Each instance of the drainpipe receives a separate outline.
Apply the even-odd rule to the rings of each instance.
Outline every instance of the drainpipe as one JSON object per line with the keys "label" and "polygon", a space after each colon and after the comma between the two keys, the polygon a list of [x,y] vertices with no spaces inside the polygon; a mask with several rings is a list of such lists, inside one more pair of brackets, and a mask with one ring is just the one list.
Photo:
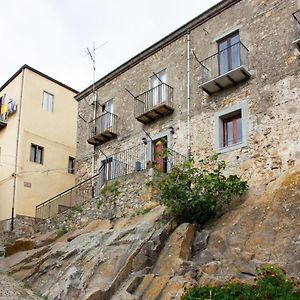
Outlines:
{"label": "drainpipe", "polygon": [[14,216],[15,212],[16,194],[17,177],[18,165],[18,153],[20,137],[21,114],[22,110],[23,89],[24,87],[24,78],[25,68],[23,68],[22,71],[22,77],[21,84],[20,97],[19,114],[18,118],[17,137],[16,144],[15,163],[14,173],[13,175],[14,179],[13,184],[13,193],[12,206],[11,225],[11,231],[15,230],[14,229]]}
{"label": "drainpipe", "polygon": [[187,157],[189,161],[191,158],[191,131],[190,112],[190,100],[191,102],[190,93],[190,32],[188,29],[187,34],[187,145],[188,143],[187,150]]}

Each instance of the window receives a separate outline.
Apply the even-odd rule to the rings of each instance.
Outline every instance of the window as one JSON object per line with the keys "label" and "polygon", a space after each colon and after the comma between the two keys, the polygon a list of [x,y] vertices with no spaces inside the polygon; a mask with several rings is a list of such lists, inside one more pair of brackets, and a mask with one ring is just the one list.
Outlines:
{"label": "window", "polygon": [[113,119],[112,120],[113,106],[113,99],[111,99],[103,104],[102,107],[101,125],[101,131],[104,131],[110,128],[113,124],[112,125]]}
{"label": "window", "polygon": [[226,147],[234,145],[242,142],[242,121],[240,109],[238,112],[237,110],[237,115],[224,119],[223,120],[223,146]]}
{"label": "window", "polygon": [[155,106],[160,104],[166,100],[166,96],[165,85],[162,85],[162,83],[166,83],[166,70],[167,69],[163,70],[150,77],[150,99],[151,101],[150,106],[156,107]]}
{"label": "window", "polygon": [[234,105],[219,112],[215,113],[215,150],[218,152],[224,152],[237,149],[243,147],[247,145],[248,134],[247,129],[247,102],[243,102],[238,104]]}
{"label": "window", "polygon": [[53,95],[49,93],[44,91],[43,95],[42,106],[43,109],[49,112],[53,112],[54,106],[54,97]]}
{"label": "window", "polygon": [[40,146],[33,144],[31,144],[30,161],[41,164],[43,164],[43,156],[44,148]]}
{"label": "window", "polygon": [[225,74],[226,73],[240,66],[240,41],[239,32],[236,32],[218,41],[218,45],[219,67],[219,75]]}
{"label": "window", "polygon": [[75,158],[69,156],[68,165],[68,173],[71,174],[75,174]]}

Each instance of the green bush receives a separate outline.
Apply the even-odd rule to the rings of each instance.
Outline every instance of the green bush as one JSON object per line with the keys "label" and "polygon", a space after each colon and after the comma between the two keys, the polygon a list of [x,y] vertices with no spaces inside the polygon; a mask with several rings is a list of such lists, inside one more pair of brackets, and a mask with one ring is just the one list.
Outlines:
{"label": "green bush", "polygon": [[101,193],[104,196],[108,198],[114,202],[115,202],[120,194],[119,187],[120,189],[120,182],[118,181],[114,181],[112,184],[108,185],[106,185],[102,188]]}
{"label": "green bush", "polygon": [[204,286],[192,288],[188,290],[182,300],[250,300],[293,300],[300,299],[300,291],[299,287],[300,283],[286,276],[284,270],[270,266],[264,266],[257,270],[256,284],[251,285],[238,282],[233,279],[232,281],[221,286]]}
{"label": "green bush", "polygon": [[218,155],[214,155],[198,162],[200,166],[196,167],[194,161],[185,162],[178,166],[173,167],[171,171],[158,182],[158,186],[161,196],[161,203],[167,207],[171,214],[181,217],[183,221],[194,222],[199,224],[203,224],[216,215],[217,209],[224,203],[228,204],[234,196],[243,194],[248,187],[246,181],[242,181],[237,175],[231,175],[227,177],[223,174],[226,165],[224,161],[218,159]]}

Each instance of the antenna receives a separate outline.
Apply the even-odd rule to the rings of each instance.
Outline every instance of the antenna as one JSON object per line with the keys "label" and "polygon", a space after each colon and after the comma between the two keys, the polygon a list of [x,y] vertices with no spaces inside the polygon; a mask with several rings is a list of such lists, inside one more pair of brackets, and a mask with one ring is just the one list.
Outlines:
{"label": "antenna", "polygon": [[87,47],[85,52],[87,57],[88,56],[89,56],[93,64],[93,93],[94,99],[93,103],[96,108],[96,102],[97,102],[95,90],[95,80],[96,62],[96,50],[102,47],[109,42],[107,41],[96,47],[95,44],[95,42],[93,42],[93,47],[92,51]]}
{"label": "antenna", "polygon": [[[93,83],[92,87],[93,93],[93,134],[96,134],[96,123],[97,103],[97,98],[95,88],[95,81],[96,61],[96,50],[104,46],[107,42],[107,41],[96,47],[94,41],[93,43],[93,47],[92,51],[87,47],[85,52],[87,56],[89,56],[93,64]],[[95,174],[96,155],[95,150],[96,146],[94,145],[93,149],[92,166],[92,176],[96,175]],[[92,197],[96,196],[95,195],[95,184],[93,179],[92,186]]]}

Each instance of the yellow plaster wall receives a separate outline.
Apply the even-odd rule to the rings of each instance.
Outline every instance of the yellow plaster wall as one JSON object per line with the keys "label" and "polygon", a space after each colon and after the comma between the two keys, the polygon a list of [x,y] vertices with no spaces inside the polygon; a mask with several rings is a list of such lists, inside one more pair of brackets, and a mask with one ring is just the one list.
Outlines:
{"label": "yellow plaster wall", "polygon": [[[16,208],[15,213],[21,215],[34,216],[35,210],[35,206],[70,187],[75,184],[75,176],[68,173],[68,160],[69,156],[75,157],[76,153],[77,107],[77,103],[73,98],[75,94],[71,91],[43,77],[28,69],[25,69],[23,97],[19,151],[18,152],[18,164],[16,194]],[[34,163],[30,161],[30,151],[31,143],[44,147],[44,157],[43,164]],[[54,95],[54,112],[48,112],[42,108],[42,100],[44,91]],[[3,202],[3,206],[9,207],[9,212],[11,212],[12,193],[6,192],[7,196]],[[6,213],[6,209],[4,214],[1,209],[0,214],[0,220],[11,216]],[[15,145],[16,141],[16,137],[9,141]],[[0,196],[1,194],[1,184],[0,186]]]}
{"label": "yellow plaster wall", "polygon": [[13,81],[0,92],[0,96],[6,94],[6,101],[10,98],[14,99],[17,103],[17,111],[13,115],[9,116],[8,121],[8,125],[0,130],[0,146],[1,150],[0,159],[0,220],[7,219],[11,217],[12,206],[13,192],[13,182],[14,182],[12,174],[15,172],[15,166],[16,144],[17,135],[18,119],[20,112],[20,98],[22,82],[22,73],[20,73]]}

